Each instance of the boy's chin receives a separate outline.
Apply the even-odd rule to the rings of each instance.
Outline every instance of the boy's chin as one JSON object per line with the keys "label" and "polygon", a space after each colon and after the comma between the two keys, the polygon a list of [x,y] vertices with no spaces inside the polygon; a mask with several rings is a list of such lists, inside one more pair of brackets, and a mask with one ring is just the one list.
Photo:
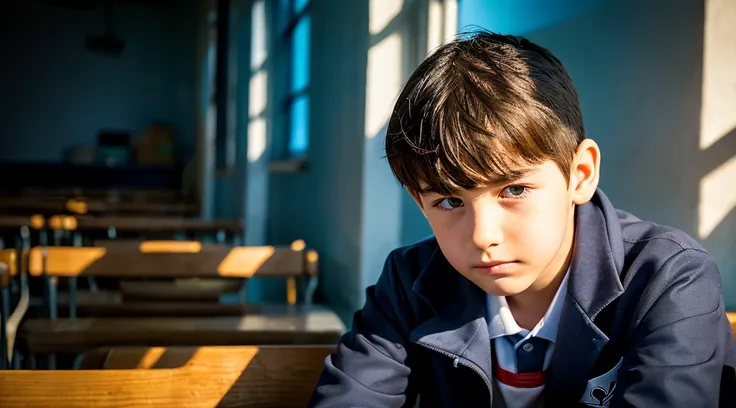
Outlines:
{"label": "boy's chin", "polygon": [[528,289],[531,284],[527,284],[518,277],[510,277],[496,278],[494,282],[483,285],[479,285],[487,294],[494,296],[499,296],[510,297],[523,292]]}

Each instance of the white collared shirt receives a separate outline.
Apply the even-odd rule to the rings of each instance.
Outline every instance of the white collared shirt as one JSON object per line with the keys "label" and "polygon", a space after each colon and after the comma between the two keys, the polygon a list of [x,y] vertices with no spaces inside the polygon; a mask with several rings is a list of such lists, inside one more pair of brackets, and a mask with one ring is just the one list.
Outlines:
{"label": "white collared shirt", "polygon": [[[517,350],[532,337],[542,338],[549,341],[544,358],[543,368],[545,372],[549,367],[554,350],[558,327],[568,283],[569,271],[568,271],[544,316],[531,331],[521,328],[517,323],[511,312],[505,297],[487,295],[487,317],[490,337],[497,364],[501,368],[512,373],[517,373]],[[508,408],[529,408],[535,405],[544,388],[544,384],[531,388],[519,388],[502,383],[494,376],[494,381]],[[513,336],[522,338],[514,343],[505,336]]]}

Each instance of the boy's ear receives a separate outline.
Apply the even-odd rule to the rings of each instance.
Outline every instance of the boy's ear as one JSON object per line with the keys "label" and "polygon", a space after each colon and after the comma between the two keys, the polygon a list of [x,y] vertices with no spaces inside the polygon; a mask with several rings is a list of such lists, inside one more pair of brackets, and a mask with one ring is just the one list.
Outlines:
{"label": "boy's ear", "polygon": [[587,203],[593,196],[598,186],[600,169],[600,150],[596,142],[591,139],[585,139],[579,144],[572,164],[570,181],[573,203],[578,205]]}

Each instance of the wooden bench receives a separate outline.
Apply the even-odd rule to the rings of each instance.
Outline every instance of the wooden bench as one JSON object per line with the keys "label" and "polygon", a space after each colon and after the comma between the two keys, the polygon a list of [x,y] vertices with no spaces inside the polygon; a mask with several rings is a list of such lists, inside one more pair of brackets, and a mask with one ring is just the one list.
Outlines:
{"label": "wooden bench", "polygon": [[[103,199],[70,199],[62,197],[4,197],[0,202],[0,210],[5,212],[24,213],[40,213],[48,215],[69,211],[76,213],[103,214],[172,215],[196,215],[199,211],[199,206],[194,203],[177,201],[165,202],[110,201]],[[84,211],[79,211],[79,203],[83,203]]]}
{"label": "wooden bench", "polygon": [[241,346],[237,347],[206,347],[179,349],[175,348],[159,348],[140,350],[113,350],[105,360],[105,368],[92,370],[60,370],[54,371],[0,370],[0,407],[75,407],[176,407],[189,408],[236,407],[303,407],[307,404],[322,370],[324,359],[335,349],[330,346],[313,346],[297,347]]}
{"label": "wooden bench", "polygon": [[[145,282],[126,280],[120,282],[120,298],[148,301],[157,300],[180,301],[204,301],[217,302],[222,294],[237,292],[242,288],[242,280],[225,279],[209,275],[208,279],[185,280],[179,279],[172,282]],[[315,251],[305,249],[306,245],[301,239],[292,243],[289,249],[281,248],[282,253],[287,252],[304,254],[301,259],[295,258],[293,265],[259,266],[258,277],[278,277],[287,279],[287,302],[295,305],[297,301],[297,279],[305,277],[304,303],[311,304],[318,277],[318,257]],[[204,244],[194,241],[133,241],[107,240],[97,242],[97,247],[117,253],[138,258],[139,251],[155,251],[170,257],[179,254],[186,257],[188,253],[197,253],[200,258],[202,253],[213,253],[215,257],[224,257],[233,247],[217,244]],[[160,272],[145,272],[137,269],[133,272],[121,272],[119,276],[159,277]],[[214,268],[213,264],[196,266],[203,269]],[[236,308],[227,308],[229,313],[235,312]],[[99,276],[95,273],[87,273],[87,276]],[[249,247],[234,247],[240,250]],[[167,260],[167,265],[171,265]]]}
{"label": "wooden bench", "polygon": [[26,226],[36,225],[40,222],[40,227],[42,227],[44,222],[43,217],[39,216],[34,216],[30,217],[26,216],[10,215],[2,215],[0,218],[0,229],[7,229],[16,230]]}
{"label": "wooden bench", "polygon": [[279,305],[263,305],[259,313],[240,316],[210,317],[83,318],[69,319],[30,319],[21,328],[19,336],[32,354],[78,354],[95,348],[115,346],[182,346],[205,345],[236,345],[335,344],[345,329],[337,314],[322,308]]}
{"label": "wooden bench", "polygon": [[8,289],[10,280],[9,266],[7,262],[0,261],[0,371],[8,368],[10,363],[7,354],[8,346],[7,323],[7,318],[9,314],[9,309],[7,305],[9,301]]}
{"label": "wooden bench", "polygon": [[224,219],[208,220],[195,218],[173,217],[153,217],[149,216],[127,217],[118,216],[92,217],[77,217],[79,230],[106,230],[110,228],[114,228],[119,231],[149,232],[178,232],[209,233],[222,231],[226,232],[239,233],[245,229],[242,220],[236,219]]}
{"label": "wooden bench", "polygon": [[98,217],[86,216],[77,216],[77,227],[79,232],[89,237],[99,237],[103,232],[107,238],[126,237],[154,237],[158,238],[165,237],[170,238],[175,234],[183,234],[190,239],[200,239],[205,236],[215,237],[219,243],[236,243],[241,240],[244,229],[243,219],[204,219],[185,217],[161,216],[102,216]]}
{"label": "wooden bench", "polygon": [[29,295],[27,286],[24,280],[21,281],[20,292],[20,296],[16,305],[11,305],[11,302],[9,289],[11,280],[19,276],[18,272],[18,268],[23,266],[19,262],[17,250],[12,248],[0,250],[0,325],[1,329],[0,334],[0,367],[5,366],[10,366],[13,360],[14,354],[14,347],[15,341],[19,327],[29,307]]}
{"label": "wooden bench", "polygon": [[[80,353],[96,347],[115,346],[163,346],[279,344],[334,344],[345,331],[345,327],[335,313],[323,308],[306,305],[259,305],[259,313],[241,316],[207,317],[92,318],[42,319],[29,320],[20,328],[19,337],[30,354]],[[210,277],[245,279],[255,276],[290,278],[301,277],[316,277],[317,253],[303,249],[269,247],[227,247],[222,245],[185,242],[145,242],[134,245],[129,242],[112,241],[104,247],[34,247],[29,253],[29,270],[31,275],[64,278],[85,276],[125,278],[143,277],[156,278],[205,278]]]}

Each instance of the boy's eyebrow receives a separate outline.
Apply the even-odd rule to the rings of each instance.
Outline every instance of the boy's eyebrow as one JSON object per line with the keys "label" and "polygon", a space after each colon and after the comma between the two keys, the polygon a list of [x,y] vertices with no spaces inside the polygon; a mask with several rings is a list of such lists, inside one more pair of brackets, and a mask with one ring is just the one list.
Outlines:
{"label": "boy's eyebrow", "polygon": [[[539,170],[535,168],[523,168],[521,169],[513,170],[503,177],[495,179],[483,184],[483,186],[488,187],[497,187],[506,184],[512,183],[519,180],[527,177],[537,172]],[[428,185],[423,185],[419,192],[420,195],[438,194],[443,194],[433,189],[433,188]]]}
{"label": "boy's eyebrow", "polygon": [[491,186],[495,187],[500,185],[512,183],[519,180],[530,176],[538,172],[538,168],[522,168],[520,169],[512,170],[503,177],[492,180],[487,183],[486,182],[486,186]]}

